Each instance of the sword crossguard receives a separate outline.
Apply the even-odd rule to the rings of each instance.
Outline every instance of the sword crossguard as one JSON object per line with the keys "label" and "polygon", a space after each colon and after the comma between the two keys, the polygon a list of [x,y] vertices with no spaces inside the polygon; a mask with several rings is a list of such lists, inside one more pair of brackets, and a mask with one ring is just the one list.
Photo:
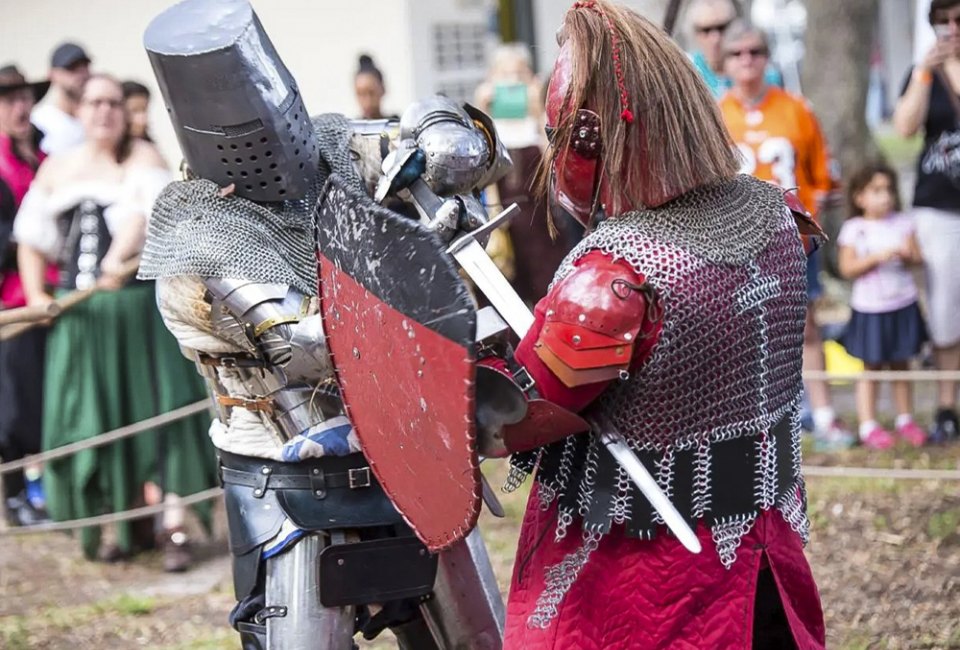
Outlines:
{"label": "sword crossguard", "polygon": [[446,252],[451,255],[454,255],[475,240],[478,242],[495,229],[519,215],[520,209],[516,203],[513,203],[496,216],[472,231],[462,236],[456,240],[448,247]]}

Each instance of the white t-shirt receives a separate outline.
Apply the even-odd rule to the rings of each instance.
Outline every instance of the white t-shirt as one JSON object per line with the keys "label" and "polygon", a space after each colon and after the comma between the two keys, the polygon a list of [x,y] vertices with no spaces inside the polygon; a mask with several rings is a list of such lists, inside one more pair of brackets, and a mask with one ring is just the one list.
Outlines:
{"label": "white t-shirt", "polygon": [[45,103],[35,108],[31,115],[31,121],[44,135],[39,147],[48,155],[58,153],[78,145],[84,141],[85,133],[78,119],[64,112],[51,103]]}
{"label": "white t-shirt", "polygon": [[[863,313],[889,313],[906,307],[918,300],[918,290],[911,272],[900,260],[895,259],[879,265],[853,281],[850,304],[853,310]],[[837,239],[838,245],[854,248],[858,258],[902,247],[914,231],[914,222],[910,215],[896,213],[881,219],[850,218],[844,224]]]}

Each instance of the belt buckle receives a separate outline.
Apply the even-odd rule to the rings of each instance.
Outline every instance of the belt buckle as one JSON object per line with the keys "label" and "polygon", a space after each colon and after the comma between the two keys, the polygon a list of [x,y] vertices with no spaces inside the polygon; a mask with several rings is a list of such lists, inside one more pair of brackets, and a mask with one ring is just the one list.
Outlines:
{"label": "belt buckle", "polygon": [[534,388],[536,382],[529,373],[527,369],[521,366],[513,375],[514,380],[525,394]]}
{"label": "belt buckle", "polygon": [[360,468],[352,468],[348,470],[348,483],[350,489],[355,489],[368,487],[371,485],[370,468],[368,467],[364,467]]}

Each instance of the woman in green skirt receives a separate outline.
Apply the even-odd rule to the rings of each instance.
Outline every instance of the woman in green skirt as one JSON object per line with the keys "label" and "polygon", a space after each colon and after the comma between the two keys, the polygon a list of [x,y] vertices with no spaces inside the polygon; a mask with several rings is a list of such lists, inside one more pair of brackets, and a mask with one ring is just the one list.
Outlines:
{"label": "woman in green skirt", "polygon": [[[93,76],[85,86],[78,114],[87,134],[84,144],[50,158],[42,165],[15,221],[15,236],[19,244],[19,261],[28,304],[43,305],[54,299],[43,281],[43,267],[49,259],[58,263],[60,270],[59,293],[96,286],[102,290],[58,318],[50,330],[47,351],[42,447],[48,450],[91,437],[203,399],[205,390],[191,363],[180,354],[176,341],[165,329],[155,305],[153,283],[125,281],[120,270],[139,253],[153,200],[171,177],[153,144],[128,137],[121,85],[111,77]],[[106,446],[90,449],[48,464],[44,476],[49,512],[55,520],[68,520],[128,509],[137,505],[166,502],[160,538],[167,570],[184,570],[189,564],[179,497],[211,487],[216,483],[214,455],[206,434],[210,417],[202,413]],[[99,527],[82,530],[82,549],[88,558],[119,559],[148,544],[126,523],[118,523],[115,543],[101,547]],[[210,509],[200,510],[206,520]]]}

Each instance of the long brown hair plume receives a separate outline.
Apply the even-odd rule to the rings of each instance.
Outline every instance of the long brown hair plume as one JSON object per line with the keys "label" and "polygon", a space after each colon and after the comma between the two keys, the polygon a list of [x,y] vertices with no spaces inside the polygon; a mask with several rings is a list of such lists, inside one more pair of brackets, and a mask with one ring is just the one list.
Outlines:
{"label": "long brown hair plume", "polygon": [[717,104],[685,54],[659,27],[627,8],[602,0],[586,0],[575,3],[566,15],[560,39],[570,47],[572,76],[554,141],[544,157],[538,181],[544,191],[554,160],[564,155],[571,138],[575,113],[580,107],[595,111],[601,118],[601,140],[604,181],[613,189],[606,214],[612,216],[635,209],[657,206],[696,187],[734,177],[739,167]]}

